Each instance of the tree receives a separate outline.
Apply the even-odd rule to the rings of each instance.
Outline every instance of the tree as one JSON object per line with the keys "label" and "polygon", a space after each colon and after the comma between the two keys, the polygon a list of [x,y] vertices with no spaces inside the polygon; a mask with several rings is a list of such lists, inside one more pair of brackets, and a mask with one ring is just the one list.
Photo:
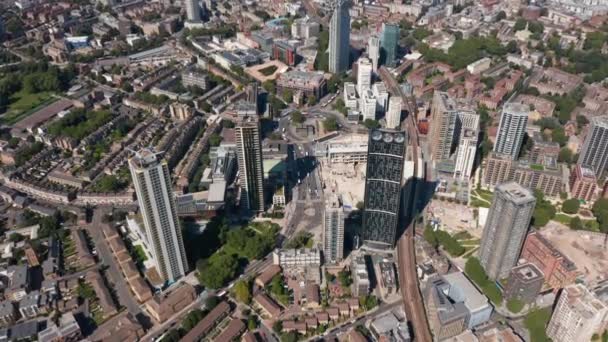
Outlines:
{"label": "tree", "polygon": [[520,31],[525,29],[527,24],[527,22],[526,20],[522,18],[518,18],[514,26],[514,31]]}
{"label": "tree", "polygon": [[338,125],[336,119],[333,117],[328,117],[323,121],[323,125],[325,130],[330,132],[339,130],[338,129]]}
{"label": "tree", "polygon": [[571,214],[576,214],[578,211],[580,207],[580,203],[578,199],[569,199],[563,202],[562,206],[562,210],[564,213]]}
{"label": "tree", "polygon": [[202,285],[208,288],[215,289],[219,288],[225,285],[236,276],[238,269],[238,259],[233,255],[229,255],[221,252],[213,254],[210,258],[205,261],[199,262],[197,266],[198,272],[198,278]]}
{"label": "tree", "polygon": [[523,308],[525,304],[525,303],[519,300],[515,299],[510,299],[512,300],[507,301],[507,308],[513,313],[519,313]]}
{"label": "tree", "polygon": [[258,328],[258,323],[255,317],[254,316],[250,316],[248,319],[247,324],[249,331],[253,331]]}
{"label": "tree", "polygon": [[343,270],[338,273],[338,279],[340,283],[341,286],[345,288],[349,287],[352,283],[352,280],[350,272],[346,270]]}
{"label": "tree", "polygon": [[288,89],[284,89],[282,93],[282,99],[287,103],[292,103],[293,101],[293,93],[292,91]]}
{"label": "tree", "polygon": [[278,320],[273,324],[272,329],[273,331],[278,334],[281,333],[282,329],[283,329],[282,325],[282,321]]}
{"label": "tree", "polygon": [[222,121],[222,127],[225,128],[233,128],[235,127],[235,123],[234,122],[230,120],[225,119],[223,120]]}
{"label": "tree", "polygon": [[213,133],[209,138],[209,144],[212,146],[219,146],[222,140],[222,138],[219,134],[215,133]]}
{"label": "tree", "polygon": [[317,97],[313,95],[309,95],[307,98],[307,104],[308,106],[312,106],[317,103]]}
{"label": "tree", "polygon": [[502,20],[507,18],[505,17],[507,17],[505,12],[504,11],[500,11],[497,15],[496,17],[497,21],[501,21]]}
{"label": "tree", "polygon": [[534,227],[539,228],[545,226],[550,220],[554,218],[556,214],[556,210],[551,204],[551,203],[544,199],[544,194],[536,189],[534,192],[536,199],[536,205],[533,214],[533,223]]}
{"label": "tree", "polygon": [[297,342],[298,340],[298,335],[296,332],[292,331],[289,332],[281,334],[281,342]]}
{"label": "tree", "polygon": [[558,161],[561,162],[565,163],[570,164],[574,162],[573,158],[573,154],[571,150],[567,147],[563,147],[560,151],[558,157]]}
{"label": "tree", "polygon": [[366,119],[363,123],[363,125],[369,129],[375,129],[381,126],[377,120],[370,119]]}
{"label": "tree", "polygon": [[262,88],[268,92],[272,94],[276,94],[277,90],[277,88],[274,82],[275,81],[269,80],[262,82]]}
{"label": "tree", "polygon": [[220,302],[219,298],[215,296],[212,295],[208,297],[205,302],[205,309],[209,311],[216,307]]}
{"label": "tree", "polygon": [[301,124],[305,122],[305,118],[301,112],[296,110],[297,111],[292,112],[291,114],[291,118],[294,123],[296,123]]}
{"label": "tree", "polygon": [[577,216],[571,219],[569,223],[569,227],[573,230],[582,230],[584,229],[584,225],[581,219]]}
{"label": "tree", "polygon": [[173,329],[171,329],[164,335],[161,341],[162,342],[178,342],[180,339],[181,338],[179,333],[177,330]]}
{"label": "tree", "polygon": [[248,304],[251,302],[251,296],[250,283],[244,280],[240,280],[234,285],[233,290],[234,295],[237,300],[243,303]]}

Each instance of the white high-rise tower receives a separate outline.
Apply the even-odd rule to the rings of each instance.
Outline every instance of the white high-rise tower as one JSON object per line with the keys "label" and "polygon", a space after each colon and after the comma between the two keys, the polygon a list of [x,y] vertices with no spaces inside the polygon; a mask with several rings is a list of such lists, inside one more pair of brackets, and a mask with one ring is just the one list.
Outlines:
{"label": "white high-rise tower", "polygon": [[371,88],[372,72],[372,65],[369,59],[365,57],[361,57],[358,61],[357,66],[357,90],[360,97],[363,96],[363,93]]}
{"label": "white high-rise tower", "polygon": [[370,36],[369,40],[368,41],[368,55],[372,63],[372,68],[373,72],[377,72],[380,55],[380,40],[378,37],[374,36]]}
{"label": "white high-rise tower", "polygon": [[187,20],[190,22],[199,22],[201,21],[200,10],[200,6],[198,2],[198,0],[184,0],[184,2],[186,9]]}
{"label": "white high-rise tower", "polygon": [[392,96],[389,100],[389,107],[386,116],[386,124],[387,128],[394,129],[398,129],[401,121],[402,103],[402,99],[397,96]]}
{"label": "white high-rise tower", "polygon": [[174,195],[171,188],[171,181],[168,166],[166,160],[159,160],[157,154],[148,149],[142,149],[129,159],[129,165],[145,229],[146,243],[159,273],[164,280],[171,283],[184,276],[188,269],[188,265],[176,209]]}
{"label": "white high-rise tower", "polygon": [[528,105],[516,103],[506,103],[503,108],[497,133],[496,143],[494,147],[494,152],[499,154],[508,155],[514,160],[518,157],[527,128],[528,114],[530,110]]}

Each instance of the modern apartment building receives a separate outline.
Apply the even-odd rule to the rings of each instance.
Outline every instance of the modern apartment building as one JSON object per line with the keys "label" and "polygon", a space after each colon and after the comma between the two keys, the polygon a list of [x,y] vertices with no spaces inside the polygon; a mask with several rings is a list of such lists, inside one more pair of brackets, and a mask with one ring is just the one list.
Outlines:
{"label": "modern apartment building", "polygon": [[490,279],[495,280],[505,278],[516,264],[530,224],[536,201],[531,191],[514,182],[507,182],[497,186],[494,193],[494,197],[483,232],[480,249],[480,261]]}
{"label": "modern apartment building", "polygon": [[350,38],[350,17],[348,9],[348,2],[344,0],[334,0],[334,9],[331,17],[329,31],[329,72],[334,73],[338,73],[346,71],[349,65],[350,50],[350,46],[349,42]]}
{"label": "modern apartment building", "polygon": [[373,72],[377,72],[380,58],[380,40],[378,37],[374,36],[370,36],[370,37],[368,41],[368,56],[370,59],[372,64],[372,68]]}
{"label": "modern apartment building", "polygon": [[525,134],[527,128],[528,114],[530,110],[529,106],[521,103],[506,103],[503,108],[497,133],[496,142],[494,146],[494,152],[498,154],[502,154],[510,156],[511,159],[515,160],[518,158]]}
{"label": "modern apartment building", "polygon": [[242,117],[235,127],[236,147],[237,160],[239,169],[240,185],[240,203],[243,208],[256,212],[264,211],[264,188],[263,184],[264,176],[262,150],[260,139],[260,124],[257,116],[251,116],[247,117]]}
{"label": "modern apartment building", "polygon": [[367,166],[364,201],[364,206],[362,230],[362,240],[368,247],[382,249],[392,248],[395,243],[400,214],[401,192],[403,184],[404,161],[406,150],[406,136],[405,132],[390,130],[376,129],[369,132],[369,136]]}
{"label": "modern apartment building", "polygon": [[439,92],[435,91],[431,107],[431,130],[429,138],[431,145],[431,154],[434,160],[438,161],[449,159],[460,141],[460,137],[465,129],[474,130],[479,130],[479,115],[466,104],[458,102],[452,98],[445,92]]}
{"label": "modern apartment building", "polygon": [[382,32],[380,40],[380,56],[381,64],[393,67],[395,66],[397,61],[398,45],[399,40],[400,36],[400,27],[396,24],[382,23]]}
{"label": "modern apartment building", "polygon": [[401,121],[402,105],[402,101],[401,97],[395,96],[390,98],[389,103],[388,110],[386,116],[386,127],[392,129],[398,129],[400,125]]}
{"label": "modern apartment building", "polygon": [[325,207],[324,216],[324,232],[323,236],[324,256],[325,261],[329,263],[338,263],[343,259],[344,253],[344,228],[345,216],[344,209],[340,203],[337,195],[334,194],[330,195]]}
{"label": "modern apartment building", "polygon": [[593,117],[590,121],[590,126],[589,131],[586,137],[577,163],[593,170],[597,178],[602,178],[608,167],[608,115]]}
{"label": "modern apartment building", "polygon": [[594,333],[601,333],[605,326],[608,309],[607,305],[598,299],[591,291],[581,284],[574,284],[563,289],[560,295],[547,328],[547,336],[555,342],[591,341]]}
{"label": "modern apartment building", "polygon": [[357,91],[360,97],[366,91],[371,89],[372,75],[372,64],[369,59],[365,57],[360,57],[357,63]]}
{"label": "modern apartment building", "polygon": [[479,129],[472,129],[466,128],[461,131],[460,140],[457,149],[454,177],[459,179],[468,180],[472,175],[473,169],[475,165],[476,158],[478,147],[478,141]]}
{"label": "modern apartment building", "polygon": [[177,215],[174,195],[172,190],[169,167],[166,161],[159,159],[158,154],[148,149],[142,149],[129,159],[129,166],[132,177],[145,230],[145,242],[151,254],[158,272],[165,281],[172,283],[186,274],[188,267],[179,221]]}
{"label": "modern apartment building", "polygon": [[200,12],[201,9],[199,5],[198,0],[184,0],[184,2],[186,9],[186,16],[188,21],[191,22],[199,22],[201,21],[201,17]]}

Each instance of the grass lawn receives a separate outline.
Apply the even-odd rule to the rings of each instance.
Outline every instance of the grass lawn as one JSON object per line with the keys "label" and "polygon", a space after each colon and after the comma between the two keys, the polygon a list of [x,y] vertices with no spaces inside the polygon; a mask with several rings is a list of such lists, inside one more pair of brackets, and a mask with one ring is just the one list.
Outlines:
{"label": "grass lawn", "polygon": [[551,308],[546,308],[544,309],[538,309],[533,311],[526,315],[524,322],[525,327],[530,331],[531,342],[546,342],[550,341],[546,334],[546,326],[551,316]]}
{"label": "grass lawn", "polygon": [[265,68],[259,70],[260,73],[265,76],[269,76],[275,73],[278,68],[277,66],[273,65],[272,65]]}
{"label": "grass lawn", "polygon": [[554,218],[554,220],[563,224],[568,225],[569,225],[572,218],[572,217],[569,216],[561,213],[558,213]]}
{"label": "grass lawn", "polygon": [[148,258],[142,246],[143,245],[136,245],[134,248],[134,253],[135,251],[137,261],[142,263],[146,261]]}
{"label": "grass lawn", "polygon": [[7,111],[2,118],[2,122],[10,125],[14,124],[29,115],[35,112],[35,110],[42,106],[50,103],[55,100],[51,92],[43,92],[35,94],[31,94],[27,93],[22,90],[16,93],[11,96],[11,103],[8,107]]}
{"label": "grass lawn", "polygon": [[472,194],[485,200],[491,202],[494,196],[492,192],[488,190],[480,189],[475,189],[477,190],[473,190]]}
{"label": "grass lawn", "polygon": [[471,206],[476,207],[490,208],[491,204],[490,203],[483,200],[481,200],[477,198],[471,198],[470,203]]}

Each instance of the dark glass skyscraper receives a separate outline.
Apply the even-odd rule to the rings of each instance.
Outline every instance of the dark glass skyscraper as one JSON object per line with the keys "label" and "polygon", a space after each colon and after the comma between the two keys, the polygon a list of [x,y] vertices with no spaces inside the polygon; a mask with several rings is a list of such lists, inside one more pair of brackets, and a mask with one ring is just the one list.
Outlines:
{"label": "dark glass skyscraper", "polygon": [[400,34],[400,30],[399,26],[395,24],[391,24],[383,23],[382,28],[382,32],[380,41],[381,59],[381,64],[386,65],[391,67],[395,66],[396,62],[399,38]]}
{"label": "dark glass skyscraper", "polygon": [[376,129],[371,131],[369,136],[367,166],[365,189],[362,231],[361,236],[364,244],[372,248],[383,249],[392,248],[395,244],[400,214],[401,193],[403,184],[403,172],[406,149],[406,136],[405,132],[381,129]]}
{"label": "dark glass skyscraper", "polygon": [[329,72],[334,73],[339,73],[348,70],[349,64],[350,44],[349,46],[350,24],[350,18],[348,10],[348,4],[347,0],[333,0],[335,3],[333,12],[330,23],[329,34]]}

